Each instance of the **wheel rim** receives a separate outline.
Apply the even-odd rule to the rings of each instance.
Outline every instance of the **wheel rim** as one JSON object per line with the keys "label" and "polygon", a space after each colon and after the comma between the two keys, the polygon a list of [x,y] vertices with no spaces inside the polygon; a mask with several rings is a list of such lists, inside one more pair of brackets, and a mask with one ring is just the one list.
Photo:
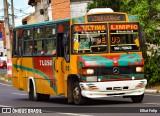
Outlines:
{"label": "wheel rim", "polygon": [[77,87],[75,87],[73,93],[74,100],[78,101],[79,97],[80,92],[79,94],[79,88]]}

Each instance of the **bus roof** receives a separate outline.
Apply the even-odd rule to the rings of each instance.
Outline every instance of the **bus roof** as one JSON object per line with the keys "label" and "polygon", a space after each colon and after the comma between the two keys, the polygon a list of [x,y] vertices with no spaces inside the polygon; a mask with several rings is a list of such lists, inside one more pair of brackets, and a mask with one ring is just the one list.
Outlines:
{"label": "bus roof", "polygon": [[55,20],[42,22],[31,24],[18,26],[13,29],[24,28],[31,27],[43,25],[48,25],[54,23],[52,24],[56,23],[68,21],[70,21],[70,18],[65,18],[67,19]]}

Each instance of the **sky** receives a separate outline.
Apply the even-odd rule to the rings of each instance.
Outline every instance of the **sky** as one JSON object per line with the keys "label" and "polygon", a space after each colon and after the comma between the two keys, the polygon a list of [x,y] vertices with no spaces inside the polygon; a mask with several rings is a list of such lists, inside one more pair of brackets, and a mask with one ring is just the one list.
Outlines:
{"label": "sky", "polygon": [[[13,0],[14,8],[15,22],[15,26],[23,25],[22,24],[22,19],[29,15],[35,11],[34,9],[35,8],[29,5],[28,6],[28,1],[30,0]],[[4,20],[4,12],[3,8],[4,10],[4,5],[3,0],[0,0],[0,20]],[[11,7],[10,5],[8,10],[9,14],[11,14]],[[11,25],[12,22],[12,18],[11,15],[9,19]],[[11,0],[7,0],[9,4],[11,5]]]}

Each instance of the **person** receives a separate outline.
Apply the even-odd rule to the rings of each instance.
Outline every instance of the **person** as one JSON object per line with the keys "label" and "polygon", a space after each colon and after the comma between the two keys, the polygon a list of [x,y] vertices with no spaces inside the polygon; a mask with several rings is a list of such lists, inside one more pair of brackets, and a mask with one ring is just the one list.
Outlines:
{"label": "person", "polygon": [[45,51],[43,49],[41,52],[41,55],[45,55]]}
{"label": "person", "polygon": [[95,37],[97,38],[92,38],[91,41],[91,45],[100,45],[101,43],[101,38]]}
{"label": "person", "polygon": [[33,52],[33,45],[31,43],[29,49],[30,47],[30,54],[34,53]]}
{"label": "person", "polygon": [[56,53],[56,49],[52,51],[52,55],[55,55]]}

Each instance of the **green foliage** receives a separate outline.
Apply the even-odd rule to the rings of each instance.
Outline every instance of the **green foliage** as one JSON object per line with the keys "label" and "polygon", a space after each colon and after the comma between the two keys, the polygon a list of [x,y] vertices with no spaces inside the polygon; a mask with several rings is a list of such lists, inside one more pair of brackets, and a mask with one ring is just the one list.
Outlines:
{"label": "green foliage", "polygon": [[114,0],[114,3],[113,0],[92,0],[92,2],[89,2],[87,7],[87,11],[88,11],[93,8],[111,8],[116,12],[120,11],[120,7],[122,4],[121,0]]}
{"label": "green foliage", "polygon": [[[145,47],[146,52],[147,51],[145,55],[145,77],[148,81],[148,86],[151,86],[152,85],[160,82],[160,60],[160,56],[157,55],[157,51],[160,50],[160,46],[152,44],[148,44],[148,42]],[[157,62],[158,60],[159,62]]]}
{"label": "green foliage", "polygon": [[[160,47],[160,32],[157,31],[158,26],[160,29],[160,18],[156,17],[159,16],[156,14],[160,13],[160,0],[113,0],[91,0],[93,1],[89,3],[87,9],[88,10],[92,8],[107,8],[105,7],[111,8],[115,11],[125,12],[129,14],[136,15],[138,15],[140,20],[141,32],[142,30],[145,34],[145,40],[149,43],[146,47],[146,45],[143,46],[143,52],[145,60],[145,78],[148,80],[149,84],[150,85],[160,82],[160,66],[159,68],[160,62],[160,56],[158,57],[156,51],[155,51],[151,48],[148,47],[148,45],[159,45]],[[151,54],[149,56],[147,53],[147,52]],[[143,37],[142,39],[144,39]]]}

